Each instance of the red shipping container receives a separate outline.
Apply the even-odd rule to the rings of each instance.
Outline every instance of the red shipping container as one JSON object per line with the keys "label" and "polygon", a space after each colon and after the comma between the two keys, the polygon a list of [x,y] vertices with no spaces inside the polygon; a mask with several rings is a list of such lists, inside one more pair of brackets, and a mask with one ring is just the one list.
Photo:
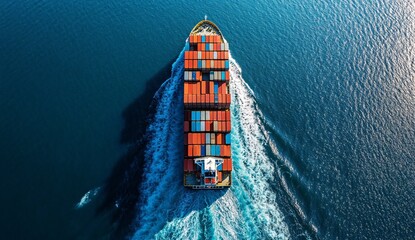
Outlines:
{"label": "red shipping container", "polygon": [[226,118],[225,116],[226,120],[226,121],[230,121],[231,117],[231,113],[228,109],[228,111],[226,111],[225,115],[226,113]]}
{"label": "red shipping container", "polygon": [[225,60],[228,60],[229,58],[229,52],[227,51],[225,51],[225,57],[224,55]]}
{"label": "red shipping container", "polygon": [[211,61],[209,60],[207,60],[206,63],[206,68],[209,69],[212,67],[210,66],[211,64],[210,65]]}
{"label": "red shipping container", "polygon": [[188,159],[188,165],[189,171],[193,172],[194,170],[194,163],[193,159]]}
{"label": "red shipping container", "polygon": [[223,94],[223,85],[224,87],[223,83],[218,83],[218,88],[219,94]]}
{"label": "red shipping container", "polygon": [[188,132],[189,130],[189,121],[184,121],[184,132]]}
{"label": "red shipping container", "polygon": [[226,166],[228,166],[228,162],[226,158],[225,158],[223,162],[223,166],[222,167],[223,171],[228,171],[228,167]]}
{"label": "red shipping container", "polygon": [[226,95],[227,99],[227,102],[230,103],[231,103],[231,95],[229,94]]}
{"label": "red shipping container", "polygon": [[226,124],[226,128],[229,133],[231,130],[231,121],[227,121]]}
{"label": "red shipping container", "polygon": [[187,90],[189,95],[193,94],[193,84],[191,83],[185,83],[185,88],[187,86],[188,89]]}
{"label": "red shipping container", "polygon": [[229,77],[230,77],[229,71],[226,71],[225,74],[225,78],[228,82],[229,81]]}

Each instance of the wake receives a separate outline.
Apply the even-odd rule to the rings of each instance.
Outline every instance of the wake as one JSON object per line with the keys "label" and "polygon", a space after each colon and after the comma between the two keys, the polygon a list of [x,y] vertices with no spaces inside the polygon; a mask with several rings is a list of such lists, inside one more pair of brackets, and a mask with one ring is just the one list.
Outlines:
{"label": "wake", "polygon": [[221,191],[196,191],[185,189],[183,185],[183,98],[183,50],[172,67],[172,75],[161,87],[154,97],[154,106],[156,110],[146,133],[148,144],[145,151],[146,162],[142,184],[139,190],[141,198],[137,204],[137,216],[133,225],[134,233],[130,238],[139,240],[146,239],[290,239],[287,223],[279,208],[273,188],[279,179],[275,165],[266,153],[267,136],[263,125],[262,114],[258,108],[252,91],[243,79],[241,73],[241,69],[234,59],[230,57],[232,133],[232,153],[234,165],[233,174],[233,185],[230,189]]}

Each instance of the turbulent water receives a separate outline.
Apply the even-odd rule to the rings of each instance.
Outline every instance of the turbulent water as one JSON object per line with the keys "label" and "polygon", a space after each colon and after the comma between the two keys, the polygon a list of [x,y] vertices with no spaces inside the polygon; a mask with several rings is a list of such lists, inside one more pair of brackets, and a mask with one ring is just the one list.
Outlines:
{"label": "turbulent water", "polygon": [[146,163],[140,192],[142,196],[138,204],[138,213],[136,223],[136,230],[132,239],[196,239],[200,238],[207,239],[291,239],[288,227],[280,210],[274,191],[276,182],[280,182],[275,155],[267,155],[265,145],[269,144],[269,137],[264,129],[262,115],[255,101],[254,94],[242,77],[241,70],[235,60],[231,56],[230,63],[231,90],[232,100],[231,108],[232,120],[232,150],[234,166],[233,185],[229,190],[213,191],[194,191],[183,188],[182,175],[182,166],[183,152],[181,152],[183,112],[178,110],[183,108],[182,98],[183,70],[183,50],[172,67],[172,76],[164,83],[156,94],[156,113],[147,131],[148,143],[145,156]]}

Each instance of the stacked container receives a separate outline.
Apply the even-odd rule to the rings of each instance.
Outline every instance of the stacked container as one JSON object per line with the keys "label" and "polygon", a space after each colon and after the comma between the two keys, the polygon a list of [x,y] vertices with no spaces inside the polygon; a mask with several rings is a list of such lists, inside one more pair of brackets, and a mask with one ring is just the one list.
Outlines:
{"label": "stacked container", "polygon": [[230,78],[229,69],[229,46],[220,35],[213,34],[209,35],[190,35],[184,59],[184,117],[184,141],[185,149],[184,170],[186,174],[195,174],[199,171],[194,159],[201,157],[216,157],[223,159],[223,163],[218,166],[218,184],[222,183],[222,176],[230,176],[232,170],[231,147],[231,120],[230,107],[231,99],[229,85]]}

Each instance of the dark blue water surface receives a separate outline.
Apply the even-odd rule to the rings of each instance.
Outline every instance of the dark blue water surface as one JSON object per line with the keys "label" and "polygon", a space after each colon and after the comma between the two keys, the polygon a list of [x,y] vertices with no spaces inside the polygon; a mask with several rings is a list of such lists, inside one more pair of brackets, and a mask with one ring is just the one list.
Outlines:
{"label": "dark blue water surface", "polygon": [[[3,239],[100,239],[119,238],[124,235],[148,238],[169,238],[168,229],[200,228],[192,237],[202,239],[265,238],[378,239],[415,239],[415,4],[410,1],[299,1],[145,1],[77,1],[23,0],[0,2],[0,230]],[[245,95],[242,88],[235,93],[241,101],[234,106],[235,126],[233,141],[248,146],[246,135],[265,136],[255,154],[266,163],[272,163],[268,173],[253,164],[245,164],[242,151],[234,171],[240,171],[232,191],[208,198],[204,206],[198,206],[165,220],[159,218],[155,228],[143,230],[144,224],[135,210],[140,209],[140,174],[141,165],[136,163],[142,147],[134,148],[145,130],[145,121],[152,96],[170,74],[171,64],[178,56],[191,29],[205,14],[220,27],[230,45],[232,55],[243,71],[243,77],[254,93]],[[239,203],[230,216],[253,220],[241,226],[223,226],[229,232],[223,235],[214,215],[220,200]],[[235,112],[250,110],[264,133],[255,133]],[[92,202],[78,209],[76,205],[85,193],[99,186],[101,191]],[[194,225],[179,225],[195,213],[199,214],[200,222]],[[262,176],[274,175],[269,187],[259,188]],[[244,108],[244,100],[256,100],[256,108]],[[269,205],[255,206],[256,201],[275,202],[275,209]],[[167,85],[163,90],[165,95],[176,88]],[[262,198],[263,189],[274,191]]]}

